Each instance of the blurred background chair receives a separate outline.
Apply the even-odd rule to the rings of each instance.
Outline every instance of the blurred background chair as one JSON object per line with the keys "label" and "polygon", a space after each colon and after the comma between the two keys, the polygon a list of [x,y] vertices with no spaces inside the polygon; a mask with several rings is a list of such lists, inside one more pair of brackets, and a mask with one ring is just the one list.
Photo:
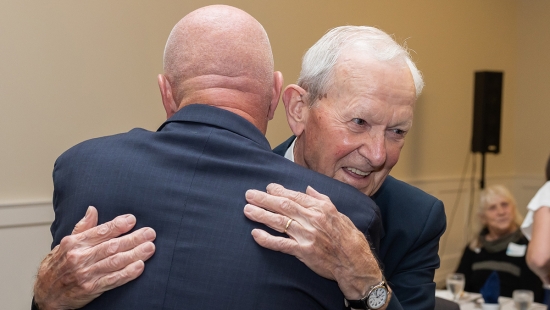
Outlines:
{"label": "blurred background chair", "polygon": [[452,301],[441,298],[436,296],[435,301],[435,306],[434,310],[460,310],[460,308],[458,304]]}

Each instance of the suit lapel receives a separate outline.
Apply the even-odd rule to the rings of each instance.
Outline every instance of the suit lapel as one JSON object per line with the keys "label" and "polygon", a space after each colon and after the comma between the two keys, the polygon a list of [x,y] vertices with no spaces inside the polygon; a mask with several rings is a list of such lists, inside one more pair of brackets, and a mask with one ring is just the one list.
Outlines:
{"label": "suit lapel", "polygon": [[279,155],[284,157],[287,150],[290,146],[296,137],[295,136],[291,136],[291,137],[273,149],[273,152]]}

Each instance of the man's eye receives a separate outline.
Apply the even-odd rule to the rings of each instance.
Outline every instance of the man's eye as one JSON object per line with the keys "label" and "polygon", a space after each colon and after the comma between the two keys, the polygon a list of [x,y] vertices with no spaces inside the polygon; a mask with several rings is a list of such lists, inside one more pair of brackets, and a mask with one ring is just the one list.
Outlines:
{"label": "man's eye", "polygon": [[394,134],[401,136],[405,136],[407,132],[403,130],[399,129],[394,129],[392,130]]}
{"label": "man's eye", "polygon": [[352,120],[355,124],[360,125],[361,125],[361,126],[366,124],[366,121],[362,119],[358,118],[353,118]]}

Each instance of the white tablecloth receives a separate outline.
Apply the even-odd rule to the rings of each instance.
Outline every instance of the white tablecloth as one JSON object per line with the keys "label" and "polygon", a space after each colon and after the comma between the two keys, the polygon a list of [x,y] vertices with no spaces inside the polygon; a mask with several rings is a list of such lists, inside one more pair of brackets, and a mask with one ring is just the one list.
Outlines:
{"label": "white tablecloth", "polygon": [[[464,292],[463,296],[462,296],[458,302],[461,310],[480,310],[483,299],[481,298],[481,294],[477,293]],[[500,310],[516,310],[512,298],[506,297],[499,297]],[[436,296],[445,299],[452,300],[452,295],[449,291],[445,290],[436,290]],[[546,305],[541,304],[537,303],[533,303],[530,310],[540,310],[547,309]]]}

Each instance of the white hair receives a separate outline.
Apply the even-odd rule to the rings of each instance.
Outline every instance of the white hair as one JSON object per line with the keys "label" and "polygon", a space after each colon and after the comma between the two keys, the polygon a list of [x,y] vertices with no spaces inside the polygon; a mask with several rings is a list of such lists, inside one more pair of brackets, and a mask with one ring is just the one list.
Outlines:
{"label": "white hair", "polygon": [[498,198],[502,198],[508,202],[513,209],[512,213],[514,218],[514,223],[519,227],[523,223],[523,218],[517,209],[517,204],[515,199],[511,192],[503,185],[493,185],[488,187],[481,191],[480,196],[480,204],[478,208],[478,213],[480,217],[481,217],[489,206]]}
{"label": "white hair", "polygon": [[477,228],[477,232],[473,239],[469,244],[469,248],[474,251],[482,247],[482,231],[488,228],[487,226],[481,222],[484,217],[484,213],[494,201],[500,197],[507,201],[512,209],[513,219],[513,225],[520,228],[523,218],[518,210],[516,200],[510,191],[504,185],[493,185],[486,188],[480,192],[480,201],[477,212],[477,222],[473,225]]}
{"label": "white hair", "polygon": [[357,49],[365,52],[368,56],[381,61],[404,61],[410,69],[415,86],[416,94],[417,98],[421,94],[424,84],[421,73],[411,59],[410,55],[406,47],[400,45],[393,40],[388,34],[374,27],[360,26],[343,26],[334,28],[328,32],[307,51],[303,58],[300,76],[297,82],[298,85],[308,91],[308,102],[312,106],[320,96],[328,91],[334,68],[340,56],[346,49],[351,48]]}

